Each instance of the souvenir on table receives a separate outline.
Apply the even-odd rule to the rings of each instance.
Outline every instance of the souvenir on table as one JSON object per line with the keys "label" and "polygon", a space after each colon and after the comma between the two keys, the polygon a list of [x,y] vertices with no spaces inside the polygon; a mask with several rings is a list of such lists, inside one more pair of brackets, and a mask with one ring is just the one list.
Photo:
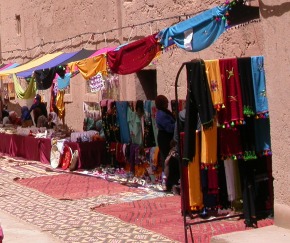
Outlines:
{"label": "souvenir on table", "polygon": [[67,145],[65,145],[63,151],[63,153],[61,159],[61,165],[62,169],[67,170],[65,169],[69,168],[72,158],[73,154],[71,148]]}
{"label": "souvenir on table", "polygon": [[51,149],[50,158],[50,163],[52,168],[54,168],[54,169],[59,167],[60,163],[60,157],[61,155],[56,144],[54,144]]}

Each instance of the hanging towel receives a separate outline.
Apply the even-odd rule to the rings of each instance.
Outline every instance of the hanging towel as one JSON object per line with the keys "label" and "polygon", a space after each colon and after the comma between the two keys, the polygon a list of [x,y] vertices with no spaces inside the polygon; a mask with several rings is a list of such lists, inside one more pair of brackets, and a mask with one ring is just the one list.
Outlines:
{"label": "hanging towel", "polygon": [[135,41],[124,46],[119,49],[113,51],[109,51],[107,54],[108,63],[110,68],[113,73],[123,74],[130,74],[139,71],[150,64],[150,63],[161,49],[161,47],[156,38],[155,39],[156,34],[154,34],[139,40]]}
{"label": "hanging towel", "polygon": [[199,14],[187,20],[181,22],[175,25],[168,28],[164,29],[158,33],[158,38],[160,38],[160,42],[165,48],[169,46],[171,39],[179,47],[187,51],[196,52],[202,50],[206,48],[215,42],[220,35],[226,30],[226,19],[224,16],[228,8],[228,4],[227,6],[220,6],[210,9]]}
{"label": "hanging towel", "polygon": [[238,69],[237,58],[232,58],[230,59],[223,59],[219,60],[221,76],[223,89],[223,92],[225,108],[220,110],[218,113],[218,118],[219,124],[225,124],[227,127],[237,125],[242,123],[244,117],[243,114],[243,110],[242,97]]}
{"label": "hanging towel", "polygon": [[252,70],[253,84],[253,86],[255,99],[256,113],[256,114],[267,113],[268,111],[268,100],[266,94],[266,83],[265,79],[264,62],[264,57],[262,56],[255,56],[251,57]]}
{"label": "hanging towel", "polygon": [[243,111],[244,115],[249,116],[254,115],[256,110],[255,106],[254,89],[253,84],[252,71],[251,58],[249,57],[243,57],[245,58],[240,58],[236,59],[238,60],[239,75],[241,87],[242,95],[243,107]]}
{"label": "hanging towel", "polygon": [[220,105],[222,105],[224,103],[223,96],[223,92],[221,78],[219,62],[219,60],[205,60],[205,63],[207,78],[211,94],[213,104],[219,111]]}

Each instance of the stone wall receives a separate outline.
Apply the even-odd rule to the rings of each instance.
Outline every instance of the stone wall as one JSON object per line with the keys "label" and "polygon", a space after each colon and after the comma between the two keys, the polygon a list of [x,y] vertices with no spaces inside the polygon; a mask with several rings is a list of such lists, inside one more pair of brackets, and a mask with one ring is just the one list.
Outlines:
{"label": "stone wall", "polygon": [[289,169],[290,165],[289,158],[290,130],[289,125],[290,115],[289,110],[290,68],[289,70],[290,60],[289,40],[290,34],[289,30],[290,20],[290,2],[279,0],[274,1],[266,0],[260,0],[260,9],[265,39],[264,45],[265,47],[265,69],[267,76],[267,94],[269,99],[269,103],[271,124],[271,137],[273,156],[273,167],[274,187],[275,199],[274,204],[275,224],[290,229],[290,176]]}

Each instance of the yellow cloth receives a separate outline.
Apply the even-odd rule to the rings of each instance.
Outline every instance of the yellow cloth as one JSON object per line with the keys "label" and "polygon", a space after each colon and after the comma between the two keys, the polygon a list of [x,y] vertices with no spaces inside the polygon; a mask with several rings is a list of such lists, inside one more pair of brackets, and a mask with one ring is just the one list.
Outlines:
{"label": "yellow cloth", "polygon": [[215,120],[212,127],[205,129],[202,126],[201,151],[201,162],[207,164],[216,164],[217,162],[217,125]]}
{"label": "yellow cloth", "polygon": [[60,119],[63,119],[64,117],[65,110],[64,97],[65,91],[63,90],[59,90],[57,94],[56,101],[56,106],[58,110],[58,115]]}
{"label": "yellow cloth", "polygon": [[192,162],[189,162],[188,169],[188,174],[189,194],[189,204],[192,211],[201,210],[203,207],[203,196],[201,187],[200,170],[200,136],[199,132],[196,132],[196,151],[195,156]]}
{"label": "yellow cloth", "polygon": [[71,72],[73,72],[78,69],[85,79],[87,80],[95,75],[100,72],[103,74],[101,75],[106,75],[107,73],[107,60],[105,55],[103,54],[97,56],[89,58],[74,62],[68,64],[68,66]]}
{"label": "yellow cloth", "polygon": [[33,60],[27,63],[11,69],[0,71],[0,76],[4,76],[6,75],[13,74],[28,70],[32,68],[36,67],[45,63],[55,58],[63,53],[64,52],[59,52],[52,54],[48,54],[39,58]]}
{"label": "yellow cloth", "polygon": [[18,79],[14,73],[12,76],[13,79],[15,92],[18,98],[23,99],[29,99],[34,97],[36,93],[36,81],[35,83],[34,79],[31,79],[28,86],[26,90],[24,91],[18,81]]}
{"label": "yellow cloth", "polygon": [[223,92],[221,78],[219,62],[219,60],[205,60],[205,64],[207,77],[210,90],[213,103],[216,107],[216,105],[220,105],[224,103],[223,96]]}

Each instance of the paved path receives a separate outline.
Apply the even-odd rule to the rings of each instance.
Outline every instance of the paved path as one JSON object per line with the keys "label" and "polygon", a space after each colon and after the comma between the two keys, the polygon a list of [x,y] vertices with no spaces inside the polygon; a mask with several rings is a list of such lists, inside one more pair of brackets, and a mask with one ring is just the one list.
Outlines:
{"label": "paved path", "polygon": [[[45,240],[37,241],[31,240],[19,241],[17,242],[101,242],[175,242],[163,236],[132,224],[126,223],[116,218],[91,211],[90,208],[96,206],[105,199],[100,197],[78,200],[58,200],[45,195],[35,190],[24,187],[14,181],[15,178],[26,178],[38,176],[49,176],[55,174],[54,172],[45,172],[44,165],[36,162],[23,162],[3,157],[0,160],[0,216],[3,220],[4,237],[7,231],[7,241],[4,239],[4,243],[9,241],[11,231],[17,230],[19,231],[24,227],[22,237],[26,235],[32,237],[31,234],[36,234],[34,236]],[[19,223],[14,228],[10,228],[12,220]]]}

